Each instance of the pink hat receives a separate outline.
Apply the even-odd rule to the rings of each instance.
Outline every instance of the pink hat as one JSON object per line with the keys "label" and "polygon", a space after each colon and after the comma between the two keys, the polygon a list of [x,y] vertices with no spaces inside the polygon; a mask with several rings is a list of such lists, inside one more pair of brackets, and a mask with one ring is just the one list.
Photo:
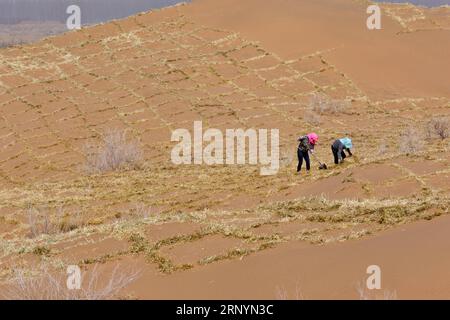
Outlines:
{"label": "pink hat", "polygon": [[315,133],[311,133],[307,135],[308,139],[310,144],[314,145],[318,142],[319,138],[317,134]]}

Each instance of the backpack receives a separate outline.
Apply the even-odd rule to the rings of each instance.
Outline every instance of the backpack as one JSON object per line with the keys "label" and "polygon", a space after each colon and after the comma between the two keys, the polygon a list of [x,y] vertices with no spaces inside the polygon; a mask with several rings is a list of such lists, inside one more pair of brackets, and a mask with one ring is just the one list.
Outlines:
{"label": "backpack", "polygon": [[303,136],[298,139],[299,143],[299,144],[298,148],[305,152],[307,152],[311,149],[311,145],[310,145],[308,136],[304,135],[306,136]]}

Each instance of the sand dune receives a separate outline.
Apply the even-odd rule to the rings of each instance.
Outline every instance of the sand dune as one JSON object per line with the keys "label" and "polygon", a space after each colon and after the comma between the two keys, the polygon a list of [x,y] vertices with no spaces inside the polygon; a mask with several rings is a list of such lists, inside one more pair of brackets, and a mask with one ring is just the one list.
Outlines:
{"label": "sand dune", "polygon": [[219,1],[215,2],[199,0],[186,8],[187,13],[197,22],[242,33],[246,38],[258,40],[266,48],[286,59],[294,58],[311,54],[317,51],[325,51],[324,56],[342,72],[346,74],[371,98],[378,99],[425,96],[450,97],[446,77],[450,68],[448,59],[450,30],[448,8],[428,9],[418,9],[412,6],[407,7],[383,4],[382,31],[373,32],[365,28],[367,1],[334,0],[302,1],[289,0],[279,1],[274,0],[264,1]]}
{"label": "sand dune", "polygon": [[[135,264],[144,269],[143,280],[120,293],[121,297],[154,298],[185,297],[198,282],[197,293],[189,298],[274,298],[276,286],[285,286],[290,298],[298,275],[310,274],[303,290],[306,298],[358,298],[353,284],[365,276],[362,266],[370,262],[382,264],[390,290],[396,290],[400,298],[448,298],[448,285],[435,279],[448,277],[446,259],[438,265],[438,252],[445,252],[447,217],[413,224],[403,233],[399,226],[448,214],[449,198],[450,154],[448,140],[425,136],[430,115],[444,119],[450,116],[449,63],[450,9],[383,4],[383,30],[368,31],[365,25],[367,1],[344,0],[266,0],[197,0],[192,3],[163,9],[45,39],[36,43],[0,50],[0,276],[4,286],[16,267],[34,271],[39,265],[62,266],[75,263],[89,270],[98,263],[108,271],[117,263]],[[202,120],[205,128],[280,128],[281,170],[274,176],[260,176],[257,166],[177,166],[170,161],[171,131],[178,128],[191,129],[195,120]],[[92,174],[85,170],[86,146],[98,144],[104,132],[123,129],[143,152],[143,165],[127,170]],[[318,171],[316,163],[310,175],[295,175],[296,140],[299,135],[313,130],[321,136],[316,154],[329,164],[329,170]],[[356,155],[339,166],[331,165],[330,143],[345,134],[353,137]],[[339,113],[325,112],[311,121],[311,100],[318,95],[344,107]],[[400,146],[407,127],[415,128],[422,145],[418,153],[406,155]],[[407,292],[407,278],[421,276]],[[146,291],[148,283],[157,283],[158,291]],[[336,270],[324,270],[331,263],[336,263]],[[240,282],[252,270],[254,276]],[[337,288],[329,292],[326,282]],[[223,295],[212,294],[221,287]],[[180,282],[187,291],[179,291]]]}
{"label": "sand dune", "polygon": [[[144,285],[134,284],[132,289],[141,296],[146,298],[181,299],[281,299],[384,299],[388,298],[409,299],[448,299],[448,284],[442,280],[448,278],[450,261],[443,253],[449,250],[448,228],[450,220],[446,216],[429,222],[421,222],[367,239],[319,247],[294,242],[247,257],[242,260],[228,261],[164,278],[156,276],[150,272],[144,275],[145,283],[153,283],[153,290],[149,290]],[[374,264],[380,266],[381,270],[386,270],[382,275],[382,290],[364,290],[367,266]]]}

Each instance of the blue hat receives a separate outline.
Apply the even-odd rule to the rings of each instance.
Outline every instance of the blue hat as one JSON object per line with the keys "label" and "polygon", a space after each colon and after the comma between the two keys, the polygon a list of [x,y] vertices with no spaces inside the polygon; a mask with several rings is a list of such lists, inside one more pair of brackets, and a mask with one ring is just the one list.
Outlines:
{"label": "blue hat", "polygon": [[351,149],[353,147],[352,142],[352,140],[350,138],[346,137],[345,138],[339,139],[343,144],[346,147],[344,148]]}

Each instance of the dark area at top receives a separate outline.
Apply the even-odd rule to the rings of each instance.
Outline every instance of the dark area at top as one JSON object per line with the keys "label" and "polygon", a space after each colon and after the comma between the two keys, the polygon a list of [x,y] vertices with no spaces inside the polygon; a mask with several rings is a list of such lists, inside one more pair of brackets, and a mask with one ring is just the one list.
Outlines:
{"label": "dark area at top", "polygon": [[66,12],[67,7],[71,5],[78,5],[81,9],[81,20],[83,25],[104,22],[113,19],[126,17],[143,11],[147,11],[151,9],[164,7],[187,1],[173,0],[0,0],[0,24],[14,24],[26,21],[37,21],[41,22],[48,21],[56,21],[64,23],[69,15]]}
{"label": "dark area at top", "polygon": [[410,3],[414,4],[419,5],[430,7],[445,5],[450,5],[450,0],[373,0],[376,2],[382,2],[401,3]]}

